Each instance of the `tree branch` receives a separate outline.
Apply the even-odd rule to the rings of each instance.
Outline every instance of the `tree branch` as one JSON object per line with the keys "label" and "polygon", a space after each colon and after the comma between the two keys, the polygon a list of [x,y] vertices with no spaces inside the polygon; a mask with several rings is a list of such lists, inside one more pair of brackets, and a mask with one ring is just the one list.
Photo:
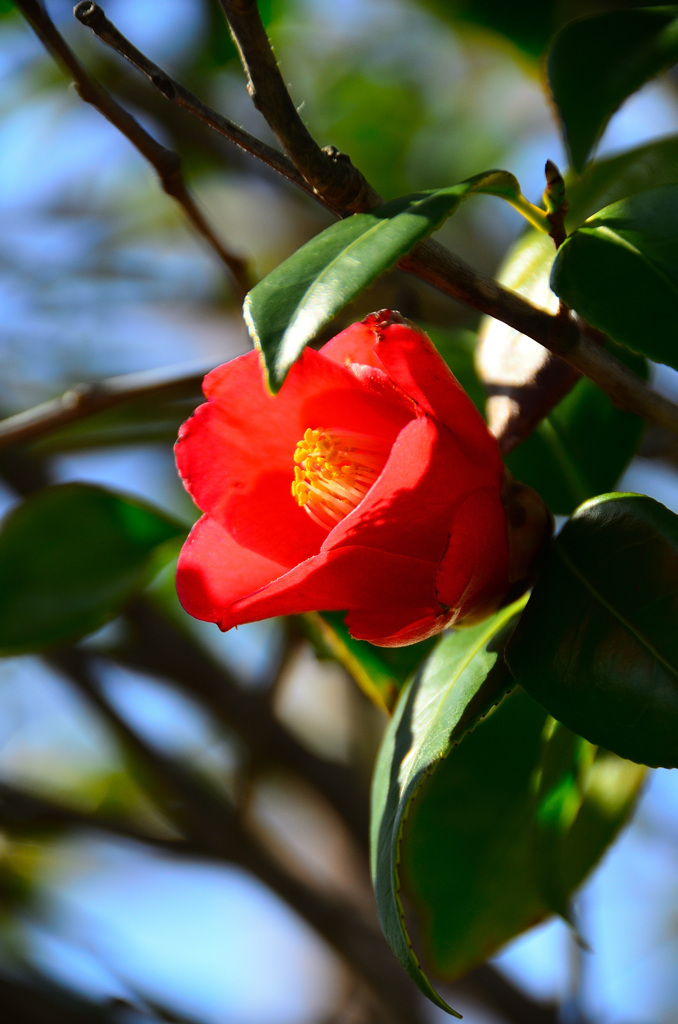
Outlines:
{"label": "tree branch", "polygon": [[47,50],[69,72],[82,99],[96,108],[133,144],[138,151],[154,168],[166,193],[176,200],[195,229],[206,241],[229,271],[242,298],[253,285],[245,262],[230,252],[218,238],[189,192],[183,179],[179,155],[159,143],[97,82],[89,76],[56,28],[39,0],[15,0],[17,5]]}
{"label": "tree branch", "polygon": [[[547,313],[477,272],[436,242],[429,240],[418,245],[409,256],[399,262],[399,267],[420,277],[455,299],[503,322],[534,339],[606,391],[614,403],[678,433],[678,407],[652,390],[636,375],[579,330],[570,318]],[[346,158],[331,160],[312,138],[302,121],[283,81],[254,0],[220,0],[240,52],[249,81],[248,88],[257,107],[263,114],[293,162],[317,192],[333,205],[354,212],[368,210],[381,201],[379,195]],[[514,427],[512,438],[503,448],[507,450],[519,439]]]}
{"label": "tree branch", "polygon": [[418,993],[391,953],[372,914],[304,879],[287,869],[243,822],[223,796],[177,762],[146,742],[106,698],[92,675],[90,659],[86,652],[72,648],[52,653],[45,660],[73,681],[102,716],[117,737],[134,755],[149,773],[163,799],[160,806],[169,819],[186,838],[198,855],[237,864],[253,874],[280,896],[328,942],[354,973],[367,985],[390,1014],[390,1019],[401,1024],[424,1024]]}
{"label": "tree branch", "polygon": [[176,374],[166,371],[143,371],[77,384],[67,390],[62,395],[0,421],[0,449],[25,443],[85,418],[132,400],[160,395],[177,396],[193,393],[198,394],[207,369],[203,371]]}
{"label": "tree branch", "polygon": [[[218,131],[304,189],[339,216],[370,210],[382,200],[379,195],[347,158],[331,147],[321,150],[304,125],[282,79],[254,0],[220,0],[248,73],[248,87],[254,101],[287,152],[289,160],[259,142],[204,105],[128,42],[106,17],[99,6],[86,0],[76,8],[76,16],[144,73],[163,94],[195,114]],[[421,243],[398,264],[399,268],[417,276],[454,299],[503,322],[531,338],[597,384],[621,408],[633,412],[678,434],[678,406],[659,394],[587,335],[572,316],[551,315],[472,268],[464,261],[432,239]],[[526,437],[513,418],[508,435],[498,438],[504,454]],[[552,405],[562,397],[562,383],[558,374],[552,375],[557,378]],[[535,428],[533,409],[525,420],[528,432]],[[548,402],[540,404],[539,412],[544,416],[549,410]]]}
{"label": "tree branch", "polygon": [[317,194],[335,211],[354,212],[375,206],[381,200],[347,156],[331,146],[322,149],[307,129],[284,83],[257,8],[256,0],[220,0],[248,77],[248,90],[255,106],[263,115],[294,165]]}
{"label": "tree branch", "polygon": [[359,848],[366,850],[369,821],[368,807],[369,801],[368,783],[353,769],[318,757],[297,741],[272,713],[267,697],[268,689],[245,689],[224,667],[167,620],[146,601],[140,598],[129,606],[126,616],[131,627],[130,634],[108,653],[112,660],[135,669],[159,674],[177,684],[182,691],[198,699],[207,710],[242,739],[254,765],[272,764],[298,775],[316,789],[334,810]]}
{"label": "tree branch", "polygon": [[74,15],[83,25],[91,29],[102,42],[115,50],[141,72],[164,97],[193,115],[248,154],[253,156],[309,194],[313,195],[313,190],[289,159],[230,120],[211,108],[168,74],[133,45],[106,16],[102,8],[89,0],[81,0],[74,9]]}

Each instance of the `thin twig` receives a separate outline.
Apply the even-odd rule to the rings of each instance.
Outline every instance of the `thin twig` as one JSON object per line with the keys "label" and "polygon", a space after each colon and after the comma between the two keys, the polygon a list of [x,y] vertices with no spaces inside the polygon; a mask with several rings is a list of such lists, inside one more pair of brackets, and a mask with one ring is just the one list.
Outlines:
{"label": "thin twig", "polygon": [[353,212],[371,207],[379,203],[379,197],[346,155],[331,147],[321,148],[306,127],[284,83],[257,8],[256,0],[220,0],[248,76],[248,90],[255,106],[263,115],[292,162],[317,194],[335,211]]}
{"label": "thin twig", "polygon": [[76,384],[58,397],[6,418],[0,421],[0,449],[25,443],[80,420],[132,400],[159,395],[181,395],[200,391],[200,386],[208,368],[198,372],[174,374],[163,371],[142,371],[103,379],[99,381]]}
{"label": "thin twig", "polygon": [[177,201],[196,230],[208,243],[228,269],[242,298],[252,285],[245,262],[227,249],[219,239],[197,205],[187,188],[182,175],[180,158],[177,153],[162,146],[97,82],[89,76],[57,29],[39,0],[16,0],[16,4],[29,22],[45,47],[69,72],[82,99],[96,108],[125,136],[154,168],[165,192]]}
{"label": "thin twig", "polygon": [[164,97],[187,111],[247,153],[253,156],[309,194],[313,194],[313,190],[288,158],[207,105],[136,48],[106,16],[102,8],[89,0],[81,0],[74,9],[74,16],[105,44],[111,47],[141,72]]}
{"label": "thin twig", "polygon": [[116,837],[128,839],[176,855],[180,854],[187,856],[198,853],[184,837],[174,838],[148,830],[141,829],[120,818],[97,812],[89,812],[35,794],[0,779],[0,827],[12,834],[55,828],[60,829],[65,826],[89,831],[93,829]]}

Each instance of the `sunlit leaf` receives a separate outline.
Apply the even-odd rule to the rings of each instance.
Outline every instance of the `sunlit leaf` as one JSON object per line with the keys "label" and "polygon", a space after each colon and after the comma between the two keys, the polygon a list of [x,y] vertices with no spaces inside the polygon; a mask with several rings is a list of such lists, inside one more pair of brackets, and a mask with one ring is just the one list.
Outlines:
{"label": "sunlit leaf", "polygon": [[85,484],[66,484],[43,489],[8,514],[0,526],[0,655],[43,650],[92,632],[118,613],[125,602],[148,582],[153,573],[172,556],[174,546],[167,543],[184,536],[186,528],[140,501]]}
{"label": "sunlit leaf", "polygon": [[657,7],[607,12],[572,22],[556,35],[547,59],[547,76],[554,102],[561,118],[565,140],[575,170],[581,171],[610,118],[624,100],[649,80],[678,61],[678,7]]}
{"label": "sunlit leaf", "polygon": [[495,170],[482,173],[448,188],[401,198],[384,204],[367,213],[356,214],[331,226],[311,240],[252,289],[245,302],[244,315],[252,338],[262,353],[271,391],[279,390],[290,367],[299,356],[305,345],[349,303],[454,212],[465,198],[474,193],[498,195],[535,220],[546,216],[524,200],[514,175]]}
{"label": "sunlit leaf", "polygon": [[372,799],[371,849],[373,879],[380,918],[387,940],[399,961],[426,995],[441,1008],[450,1009],[434,989],[413,953],[399,895],[400,883],[398,867],[402,826],[411,800],[426,776],[473,725],[499,700],[512,684],[501,656],[502,642],[514,621],[517,607],[511,606],[480,625],[447,635],[440,642],[417,675],[402,694],[393,719],[384,737],[375,772]]}
{"label": "sunlit leaf", "polygon": [[643,765],[678,767],[678,518],[661,504],[645,496],[618,494],[599,497],[583,505],[559,533],[506,653],[514,677],[558,720],[593,742]]}

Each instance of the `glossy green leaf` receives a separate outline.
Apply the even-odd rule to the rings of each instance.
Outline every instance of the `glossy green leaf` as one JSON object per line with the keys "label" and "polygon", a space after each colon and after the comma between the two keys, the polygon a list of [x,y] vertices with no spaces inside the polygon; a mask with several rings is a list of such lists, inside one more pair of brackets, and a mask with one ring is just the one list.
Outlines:
{"label": "glossy green leaf", "polygon": [[643,495],[605,495],[584,504],[567,523],[556,540],[506,652],[513,676],[556,718],[587,739],[636,762],[653,766],[678,767],[678,517],[657,502]]}
{"label": "glossy green leaf", "polygon": [[500,946],[554,912],[572,921],[570,902],[574,891],[593,868],[632,810],[645,769],[597,749],[556,722],[518,686],[431,772],[411,801],[400,847],[400,874],[403,895],[413,910],[416,934],[424,960],[445,980],[455,980],[496,952]]}
{"label": "glossy green leaf", "polygon": [[310,613],[303,617],[309,628],[310,638],[315,644],[319,656],[330,656],[344,666],[370,700],[387,712],[392,712],[398,696],[409,677],[436,643],[434,638],[399,648],[389,648],[377,647],[366,641],[357,640],[351,636],[344,623],[344,613],[340,612]]}
{"label": "glossy green leaf", "polygon": [[655,360],[678,368],[678,185],[666,185],[640,193],[608,206],[589,219],[566,240],[556,256],[551,275],[551,287],[562,299],[593,325],[618,342]]}
{"label": "glossy green leaf", "polygon": [[502,611],[478,626],[448,634],[439,643],[414,679],[403,692],[382,744],[374,776],[372,800],[371,851],[373,879],[379,915],[386,938],[399,961],[426,995],[437,1005],[454,1013],[435,991],[412,951],[399,894],[399,865],[401,832],[410,802],[427,775],[460,739],[503,695],[512,684],[501,655],[502,642],[513,624],[521,602]]}
{"label": "glossy green leaf", "polygon": [[475,193],[499,196],[534,220],[543,220],[546,216],[522,197],[518,183],[509,172],[492,170],[475,176],[448,188],[401,198],[384,204],[367,213],[356,214],[331,226],[306,244],[253,288],[245,300],[244,314],[252,339],[262,353],[271,391],[279,390],[290,367],[299,356],[305,345],[349,303],[452,214],[466,197]]}
{"label": "glossy green leaf", "polygon": [[574,169],[581,171],[610,118],[624,100],[644,84],[678,60],[678,6],[611,11],[572,22],[556,35],[547,59],[547,76],[553,99],[560,116],[565,140]]}
{"label": "glossy green leaf", "polygon": [[0,654],[4,655],[43,650],[91,633],[117,614],[125,603],[174,552],[167,543],[186,535],[184,527],[141,502],[87,484],[67,484],[47,488],[35,494],[7,515],[0,526]]}

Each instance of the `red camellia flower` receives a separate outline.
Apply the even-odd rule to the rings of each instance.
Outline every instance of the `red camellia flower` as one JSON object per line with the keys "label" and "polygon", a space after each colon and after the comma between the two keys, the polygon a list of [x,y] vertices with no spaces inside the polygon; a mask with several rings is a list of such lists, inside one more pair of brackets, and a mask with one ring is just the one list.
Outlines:
{"label": "red camellia flower", "polygon": [[178,562],[177,587],[182,606],[194,617],[218,623],[222,630],[272,616],[323,610],[344,610],[351,635],[386,647],[418,642],[449,625],[492,612],[509,589],[507,525],[501,498],[503,471],[496,440],[425,334],[385,309],[348,328],[318,351],[305,349],[275,398],[264,387],[258,356],[254,351],[214,369],[204,380],[205,403],[182,427],[176,449],[178,466],[186,488],[204,513],[187,539]]}

